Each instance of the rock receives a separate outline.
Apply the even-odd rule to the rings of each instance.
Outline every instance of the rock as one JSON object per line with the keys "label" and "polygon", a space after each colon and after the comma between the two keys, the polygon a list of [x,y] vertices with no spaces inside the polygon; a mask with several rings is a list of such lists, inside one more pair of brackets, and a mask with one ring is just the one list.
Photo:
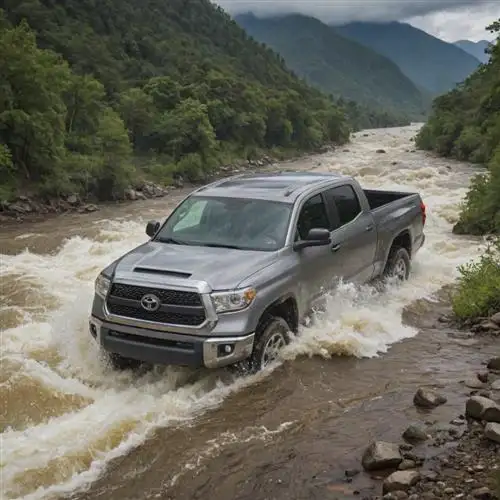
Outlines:
{"label": "rock", "polygon": [[425,430],[421,426],[417,425],[410,425],[404,432],[402,436],[406,440],[410,442],[421,442],[426,441],[429,437]]}
{"label": "rock", "polygon": [[383,154],[387,152],[383,149],[378,149],[377,148],[376,153],[381,154]]}
{"label": "rock", "polygon": [[363,468],[368,471],[371,471],[395,468],[399,466],[403,459],[400,453],[398,445],[396,444],[380,441],[374,441],[365,451],[362,458]]}
{"label": "rock", "polygon": [[464,384],[468,387],[474,389],[483,389],[487,386],[486,385],[483,381],[482,383],[477,377],[472,378],[472,377],[466,380],[465,380]]}
{"label": "rock", "polygon": [[385,494],[382,498],[386,500],[404,500],[408,499],[408,495],[406,492],[402,491],[396,491]]}
{"label": "rock", "polygon": [[83,206],[80,211],[83,212],[89,212],[87,213],[98,211],[99,209],[96,205],[92,204],[88,204],[88,205]]}
{"label": "rock", "polygon": [[488,332],[496,332],[500,331],[500,326],[496,323],[490,320],[487,320],[483,322],[474,330]]}
{"label": "rock", "polygon": [[72,194],[67,197],[67,202],[72,205],[77,205],[79,201],[78,198],[76,194]]}
{"label": "rock", "polygon": [[361,472],[357,469],[348,469],[344,471],[346,477],[351,478],[359,474]]}
{"label": "rock", "polygon": [[397,471],[393,473],[386,478],[383,483],[383,492],[385,493],[397,491],[407,491],[413,486],[420,480],[420,473],[417,471],[412,471],[409,470],[405,471]]}
{"label": "rock", "polygon": [[497,313],[492,316],[491,315],[490,321],[496,324],[496,325],[500,326],[500,312],[497,312]]}
{"label": "rock", "polygon": [[490,370],[500,370],[500,357],[496,357],[489,360],[487,364],[487,368]]}
{"label": "rock", "polygon": [[483,487],[476,489],[471,492],[473,498],[481,500],[492,500],[497,497],[491,492],[491,490],[487,487]]}
{"label": "rock", "polygon": [[484,436],[488,439],[497,443],[500,443],[500,425],[499,423],[495,423],[489,422],[491,423],[487,423],[484,429]]}
{"label": "rock", "polygon": [[499,391],[500,389],[500,379],[496,380],[491,384],[491,389],[495,391]]}
{"label": "rock", "polygon": [[400,464],[398,467],[399,470],[406,470],[413,469],[417,466],[416,462],[412,460],[404,459]]}
{"label": "rock", "polygon": [[496,406],[496,403],[490,399],[480,396],[473,396],[467,400],[466,405],[466,410],[465,412],[467,417],[479,420],[483,418],[483,415],[487,408],[491,408]]}
{"label": "rock", "polygon": [[481,417],[483,421],[489,422],[500,423],[500,406],[496,403],[494,401],[494,406],[489,406],[491,407],[486,408]]}
{"label": "rock", "polygon": [[431,409],[446,403],[447,401],[446,397],[438,394],[433,391],[422,388],[419,388],[414,396],[413,401],[415,406],[423,408]]}
{"label": "rock", "polygon": [[137,192],[133,189],[129,188],[131,189],[127,189],[124,191],[124,195],[127,200],[133,201],[137,200]]}
{"label": "rock", "polygon": [[481,372],[477,373],[477,379],[484,383],[487,383],[489,378],[489,373],[487,372]]}

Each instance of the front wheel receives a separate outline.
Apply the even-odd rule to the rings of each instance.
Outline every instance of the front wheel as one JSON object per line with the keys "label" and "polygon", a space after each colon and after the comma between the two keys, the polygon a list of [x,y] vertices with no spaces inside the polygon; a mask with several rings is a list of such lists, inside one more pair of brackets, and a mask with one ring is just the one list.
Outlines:
{"label": "front wheel", "polygon": [[384,278],[390,278],[394,277],[402,281],[407,280],[409,277],[411,267],[411,263],[410,256],[408,252],[405,248],[400,247],[395,249],[391,250],[386,267],[384,271]]}
{"label": "front wheel", "polygon": [[255,345],[250,359],[251,371],[256,372],[261,370],[277,359],[281,350],[290,343],[290,328],[287,322],[282,317],[276,316],[271,316],[261,323],[257,329],[256,333],[257,341]]}

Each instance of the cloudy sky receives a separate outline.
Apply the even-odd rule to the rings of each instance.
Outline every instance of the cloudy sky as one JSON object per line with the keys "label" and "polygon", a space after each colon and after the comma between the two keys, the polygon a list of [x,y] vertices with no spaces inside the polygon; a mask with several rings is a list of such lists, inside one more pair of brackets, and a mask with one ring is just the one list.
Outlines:
{"label": "cloudy sky", "polygon": [[231,14],[253,11],[257,15],[270,15],[282,13],[295,12],[310,15],[318,18],[325,22],[340,24],[351,21],[386,21],[399,20],[407,22],[447,41],[454,41],[460,39],[468,39],[476,41],[482,39],[492,40],[493,36],[484,27],[500,17],[500,0],[215,0]]}

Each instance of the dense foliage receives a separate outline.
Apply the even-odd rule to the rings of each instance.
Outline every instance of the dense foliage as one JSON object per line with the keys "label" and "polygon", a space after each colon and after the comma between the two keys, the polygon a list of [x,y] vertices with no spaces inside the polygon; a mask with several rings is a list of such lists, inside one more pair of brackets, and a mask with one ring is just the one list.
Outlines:
{"label": "dense foliage", "polygon": [[235,16],[236,21],[255,39],[266,44],[283,56],[288,66],[307,81],[328,93],[355,101],[371,108],[371,112],[359,107],[360,119],[367,120],[370,114],[375,118],[377,110],[384,109],[384,113],[377,113],[380,121],[386,120],[388,124],[401,124],[405,115],[416,121],[424,118],[427,103],[422,94],[408,77],[404,75],[395,63],[361,44],[339,35],[333,28],[316,19],[298,14],[269,18],[258,18],[251,14]]}
{"label": "dense foliage", "polygon": [[350,134],[345,113],[332,99],[307,85],[287,69],[282,58],[269,49],[254,41],[226,14],[207,0],[58,0],[4,0],[0,31],[0,182],[3,199],[23,184],[35,185],[48,194],[67,192],[93,193],[102,198],[109,198],[134,178],[140,165],[150,174],[163,178],[181,173],[191,179],[201,178],[218,164],[239,157],[249,157],[265,149],[311,150],[327,142],[345,142]]}
{"label": "dense foliage", "polygon": [[385,56],[391,60],[420,88],[425,90],[434,96],[448,91],[468,77],[472,72],[476,70],[480,63],[476,58],[454,45],[443,41],[406,23],[395,22],[385,23],[370,23],[356,22],[335,28],[342,35],[348,37]]}
{"label": "dense foliage", "polygon": [[500,19],[487,28],[497,35],[496,43],[490,48],[491,53],[489,62],[483,65],[462,84],[452,91],[436,99],[433,106],[433,112],[428,122],[421,130],[417,138],[417,145],[424,149],[432,150],[441,155],[488,165],[488,173],[476,176],[473,181],[455,231],[460,233],[483,234],[490,232],[500,233],[500,34]]}
{"label": "dense foliage", "polygon": [[491,245],[478,261],[469,263],[459,268],[461,275],[458,281],[458,289],[453,298],[453,309],[456,316],[462,320],[471,318],[486,317],[500,311],[500,239]]}

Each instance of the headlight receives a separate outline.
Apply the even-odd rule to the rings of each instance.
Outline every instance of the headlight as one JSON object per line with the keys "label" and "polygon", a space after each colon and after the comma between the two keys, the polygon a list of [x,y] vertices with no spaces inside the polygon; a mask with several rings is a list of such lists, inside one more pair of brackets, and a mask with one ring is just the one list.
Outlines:
{"label": "headlight", "polygon": [[110,283],[111,283],[110,279],[105,276],[101,274],[96,278],[95,283],[95,293],[101,297],[105,299],[107,295],[110,287]]}
{"label": "headlight", "polygon": [[217,313],[236,311],[244,309],[251,304],[256,296],[256,291],[252,288],[246,288],[246,289],[223,292],[212,293],[211,297]]}

